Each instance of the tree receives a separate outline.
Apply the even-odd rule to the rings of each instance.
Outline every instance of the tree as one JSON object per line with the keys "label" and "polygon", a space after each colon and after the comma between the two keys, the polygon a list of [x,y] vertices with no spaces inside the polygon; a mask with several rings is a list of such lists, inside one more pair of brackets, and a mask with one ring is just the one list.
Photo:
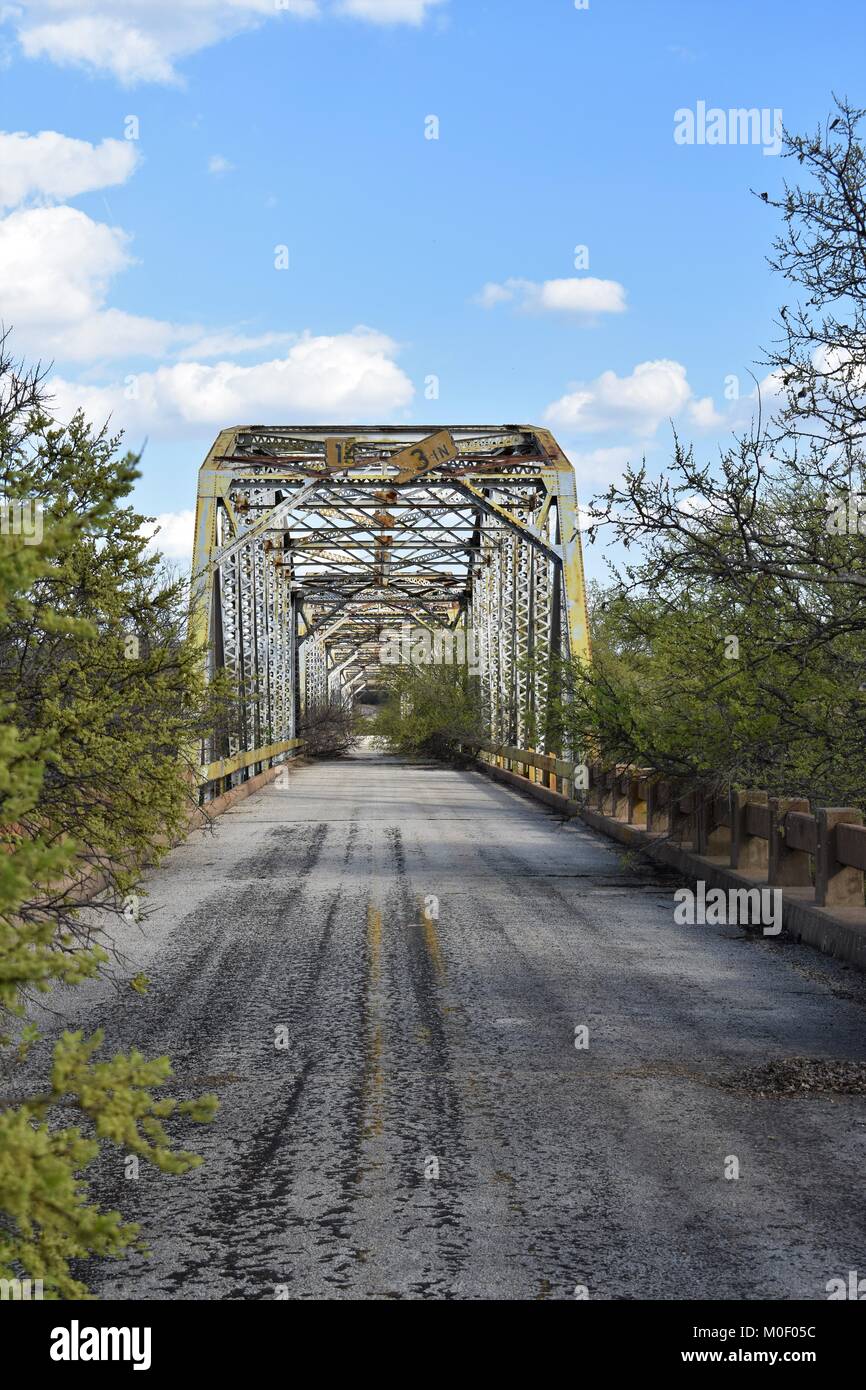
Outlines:
{"label": "tree", "polygon": [[591,504],[592,529],[608,526],[627,554],[606,594],[595,596],[593,670],[572,672],[571,736],[619,760],[680,773],[687,778],[749,783],[780,792],[806,791],[822,801],[866,804],[866,761],[862,740],[866,667],[866,515],[860,519],[850,494],[860,474],[866,402],[866,163],[858,131],[863,113],[840,101],[835,118],[813,137],[784,135],[785,155],[796,161],[805,186],[786,184],[783,198],[764,200],[783,211],[785,226],[770,264],[802,292],[799,304],[781,308],[784,338],[770,358],[775,410],[765,419],[760,398],[754,424],[714,461],[702,461],[675,436],[671,467],[656,479],[643,463]]}
{"label": "tree", "polygon": [[406,663],[389,669],[386,682],[388,698],[371,717],[369,727],[371,734],[395,752],[408,756],[425,756],[451,759],[459,756],[461,742],[474,742],[486,737],[476,681],[462,666],[442,664],[413,665]]}
{"label": "tree", "polygon": [[[212,718],[203,686],[202,655],[186,637],[183,586],[160,578],[160,560],[148,552],[140,516],[125,502],[136,475],[133,458],[117,456],[117,441],[76,417],[68,427],[57,426],[46,412],[42,372],[15,362],[4,336],[0,342],[0,477],[4,525],[0,539],[0,1006],[10,1023],[1,1043],[5,1079],[19,1097],[0,1100],[0,1279],[41,1278],[47,1296],[82,1297],[88,1292],[70,1271],[70,1260],[94,1254],[119,1254],[138,1241],[138,1229],[92,1203],[82,1174],[108,1140],[168,1171],[182,1174],[200,1161],[194,1154],[173,1148],[164,1123],[174,1113],[199,1122],[212,1117],[215,1097],[180,1104],[153,1092],[171,1074],[168,1058],[147,1059],[137,1052],[103,1061],[97,1057],[104,1035],[65,1034],[56,1045],[43,1086],[21,1095],[31,1078],[16,1073],[38,1035],[27,1017],[28,1000],[59,982],[75,985],[107,965],[110,940],[91,919],[122,924],[144,865],[157,859],[184,824],[189,797],[188,749]],[[40,524],[30,535],[14,524],[25,503]],[[57,1122],[74,1106],[84,1127]],[[91,925],[80,917],[87,904]]]}
{"label": "tree", "polygon": [[799,183],[785,182],[782,197],[764,200],[783,214],[783,230],[774,240],[770,266],[801,292],[796,302],[780,309],[781,335],[764,362],[772,369],[782,398],[777,438],[788,446],[791,466],[799,458],[809,477],[819,476],[828,484],[863,482],[863,446],[866,430],[866,383],[863,372],[866,337],[866,220],[864,202],[866,161],[859,131],[865,112],[844,99],[835,99],[835,111],[813,135],[783,134],[784,156],[797,162]]}

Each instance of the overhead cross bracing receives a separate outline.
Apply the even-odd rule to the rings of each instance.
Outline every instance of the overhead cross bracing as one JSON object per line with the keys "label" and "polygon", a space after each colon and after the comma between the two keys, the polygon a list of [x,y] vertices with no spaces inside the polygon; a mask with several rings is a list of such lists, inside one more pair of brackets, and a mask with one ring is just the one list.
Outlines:
{"label": "overhead cross bracing", "polygon": [[499,426],[240,427],[221,432],[200,471],[193,571],[194,620],[197,634],[209,642],[211,670],[227,668],[238,690],[238,713],[204,753],[205,766],[219,760],[221,771],[241,774],[297,735],[300,720],[314,710],[349,699],[382,679],[388,664],[418,648],[440,653],[452,636],[451,656],[465,662],[477,683],[491,739],[544,750],[551,667],[559,659],[589,655],[575,479],[571,465],[549,432],[530,426]]}

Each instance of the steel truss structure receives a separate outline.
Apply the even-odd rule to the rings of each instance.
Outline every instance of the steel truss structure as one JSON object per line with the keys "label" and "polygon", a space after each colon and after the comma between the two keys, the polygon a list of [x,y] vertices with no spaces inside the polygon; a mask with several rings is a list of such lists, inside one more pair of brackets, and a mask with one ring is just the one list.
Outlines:
{"label": "steel truss structure", "polygon": [[227,669],[238,693],[237,714],[204,751],[203,764],[223,776],[244,775],[293,742],[304,717],[334,702],[345,702],[382,679],[383,668],[400,660],[461,660],[478,683],[492,741],[547,751],[551,668],[557,658],[589,657],[586,604],[574,469],[548,431],[527,425],[434,427],[242,427],[221,431],[200,471],[194,543],[193,612],[195,633],[208,642],[210,670]]}

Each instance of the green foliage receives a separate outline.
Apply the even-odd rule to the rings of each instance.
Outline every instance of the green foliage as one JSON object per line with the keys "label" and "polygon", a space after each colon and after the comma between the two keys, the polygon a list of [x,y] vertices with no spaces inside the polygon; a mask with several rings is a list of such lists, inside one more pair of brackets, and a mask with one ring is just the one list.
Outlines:
{"label": "green foliage", "polygon": [[466,669],[458,665],[404,665],[394,666],[388,677],[388,697],[384,705],[379,706],[369,721],[370,733],[395,753],[411,756],[432,756],[450,759],[459,755],[459,744],[486,737],[476,678],[468,675]]}
{"label": "green foliage", "polygon": [[822,645],[785,635],[786,617],[794,628],[797,615],[783,612],[778,593],[754,594],[751,603],[736,606],[720,585],[702,594],[693,586],[665,596],[633,595],[615,586],[592,594],[593,667],[569,671],[559,714],[572,744],[608,761],[650,767],[686,782],[759,786],[780,794],[811,794],[826,804],[858,804],[866,800],[866,762],[862,739],[864,700],[859,672],[866,654],[863,641],[850,634]]}
{"label": "green foliage", "polygon": [[[167,1057],[148,1060],[136,1051],[99,1063],[92,1059],[104,1040],[101,1031],[86,1041],[80,1033],[65,1033],[55,1047],[49,1092],[0,1111],[0,1194],[4,1219],[0,1229],[0,1278],[30,1277],[43,1280],[48,1297],[88,1298],[87,1287],[70,1274],[69,1261],[87,1254],[119,1256],[130,1248],[144,1249],[136,1225],[124,1223],[118,1212],[101,1210],[89,1201],[87,1188],[77,1175],[98,1157],[102,1139],[153,1163],[161,1171],[180,1175],[201,1163],[199,1156],[172,1148],[163,1122],[176,1112],[196,1122],[208,1122],[216,1111],[217,1099],[208,1095],[183,1104],[172,1098],[155,1098],[151,1088],[163,1084],[172,1074]],[[74,1107],[89,1121],[94,1137],[86,1137],[78,1127],[51,1128],[45,1118],[55,1106]]]}
{"label": "green foliage", "polygon": [[784,198],[771,202],[785,217],[772,265],[800,295],[779,311],[783,337],[769,357],[779,394],[768,423],[758,409],[750,431],[733,442],[718,461],[703,463],[676,438],[668,471],[653,479],[644,466],[632,468],[589,508],[595,522],[626,554],[609,587],[592,597],[593,668],[564,671],[555,715],[573,746],[610,761],[652,767],[688,782],[736,783],[813,797],[818,803],[866,806],[866,517],[855,510],[866,476],[863,447],[866,347],[866,156],[858,130],[865,113],[839,101],[836,118],[812,137],[785,134],[784,146],[804,186],[786,184]]}
{"label": "green foliage", "polygon": [[[42,540],[34,545],[17,533],[0,536],[0,1006],[11,1022],[0,1044],[4,1076],[15,1096],[0,1099],[0,1278],[41,1278],[47,1296],[80,1297],[87,1292],[71,1273],[69,1261],[95,1255],[119,1255],[138,1242],[137,1229],[91,1202],[83,1174],[108,1141],[170,1173],[184,1173],[200,1160],[172,1146],[166,1120],[206,1121],[216,1108],[212,1096],[184,1104],[153,1094],[171,1075],[167,1058],[149,1061],[136,1052],[101,1062],[94,1058],[103,1038],[67,1034],[55,1045],[47,1087],[32,1095],[38,1030],[27,1017],[28,999],[57,983],[75,984],[99,972],[109,958],[99,918],[122,929],[126,904],[144,865],[157,860],[184,825],[191,792],[188,751],[214,716],[203,682],[202,652],[187,638],[185,587],[165,572],[141,533],[146,519],[125,502],[137,474],[133,458],[117,454],[117,442],[78,417],[62,429],[44,412],[40,373],[15,363],[0,339],[0,491],[4,500],[35,500],[42,506]],[[78,1110],[82,1128],[67,1126],[68,1110]],[[135,976],[132,989],[146,990],[145,977]]]}
{"label": "green foliage", "polygon": [[[73,539],[59,548],[28,590],[29,609],[11,615],[0,631],[0,676],[17,725],[50,744],[36,809],[16,818],[28,837],[41,834],[53,845],[73,826],[77,847],[74,865],[82,890],[98,875],[108,876],[120,900],[132,888],[140,863],[158,858],[166,838],[183,830],[190,786],[182,774],[182,757],[201,726],[205,694],[201,653],[184,635],[186,604],[184,585],[162,572],[160,558],[148,549],[141,530],[146,519],[124,501],[137,474],[131,458],[117,458],[117,441],[91,429],[80,416],[62,430],[38,412],[32,417],[25,447],[3,454],[3,484],[8,495],[19,496],[25,487],[43,503],[46,532],[62,525]],[[74,889],[66,895],[70,907],[79,905]]]}

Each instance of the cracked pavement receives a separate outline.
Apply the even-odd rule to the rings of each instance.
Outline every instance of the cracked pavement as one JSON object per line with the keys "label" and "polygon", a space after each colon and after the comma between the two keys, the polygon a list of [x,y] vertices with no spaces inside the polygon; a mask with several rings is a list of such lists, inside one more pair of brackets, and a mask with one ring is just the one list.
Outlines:
{"label": "cracked pavement", "polygon": [[[813,1089],[800,1095],[756,1093],[750,1075],[770,1062],[793,1058],[863,1061],[866,982],[852,970],[793,943],[744,936],[737,928],[675,925],[671,881],[624,861],[611,842],[472,772],[407,763],[362,748],[351,758],[294,768],[286,791],[268,786],[174,850],[149,879],[151,919],[123,942],[130,975],[142,969],[152,982],[145,998],[99,983],[57,993],[68,1026],[105,1026],[107,1046],[171,1055],[178,1096],[217,1091],[222,1106],[212,1125],[184,1127],[180,1142],[204,1155],[204,1166],[179,1179],[142,1166],[137,1182],[124,1180],[123,1153],[110,1152],[94,1169],[93,1195],[142,1225],[152,1257],[96,1262],[85,1272],[97,1294],[107,1299],[570,1298],[583,1286],[591,1299],[825,1299],[826,1281],[865,1266],[866,1096]],[[731,1156],[739,1161],[740,1178],[724,1177]],[[588,1028],[588,1048],[574,1046],[579,1027]]]}

